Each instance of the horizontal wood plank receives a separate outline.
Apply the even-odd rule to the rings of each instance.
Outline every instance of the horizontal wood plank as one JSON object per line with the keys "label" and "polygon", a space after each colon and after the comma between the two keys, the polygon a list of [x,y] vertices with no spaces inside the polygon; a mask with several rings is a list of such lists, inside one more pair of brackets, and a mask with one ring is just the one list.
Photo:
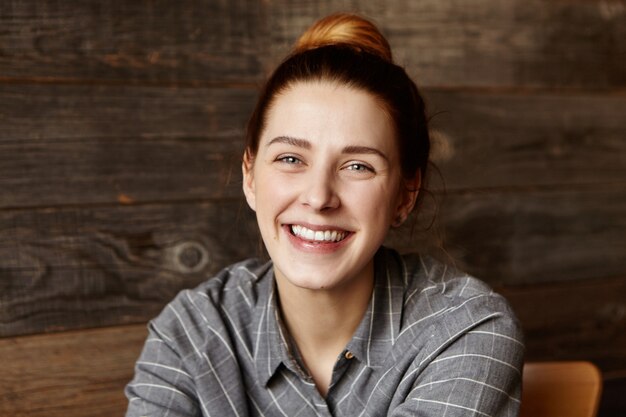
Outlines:
{"label": "horizontal wood plank", "polygon": [[442,221],[445,226],[447,247],[456,259],[460,259],[469,271],[494,283],[502,282],[508,285],[532,284],[593,278],[600,279],[623,276],[626,266],[626,185],[582,191],[576,189],[531,193],[494,193],[490,195],[468,195],[453,199],[442,209]]}
{"label": "horizontal wood plank", "polygon": [[[256,99],[256,90],[244,88],[169,88],[110,86],[1,86],[0,89],[0,203],[0,207],[31,207],[124,202],[148,202],[237,197],[241,195],[240,157],[243,147],[244,126]],[[458,91],[426,90],[425,94],[433,115],[433,159],[440,168],[448,190],[559,186],[612,183],[626,183],[626,124],[626,97],[607,94],[569,94],[565,95],[463,92]]]}
{"label": "horizontal wood plank", "polygon": [[[622,276],[626,270],[626,186],[615,186],[520,192],[506,192],[450,193],[441,200],[426,197],[422,215],[418,220],[410,220],[390,238],[391,244],[403,250],[428,245],[445,260],[451,260],[462,268],[494,285],[521,285],[595,278],[601,279]],[[426,229],[436,214],[439,228]]]}
{"label": "horizontal wood plank", "polygon": [[254,104],[256,91],[244,89],[214,88],[209,89],[106,86],[52,86],[0,86],[0,166],[0,207],[12,207],[180,200],[241,196],[240,163],[243,146],[244,126]]}
{"label": "horizontal wood plank", "polygon": [[377,2],[369,0],[331,1],[218,2],[206,0],[189,1],[182,5],[169,1],[110,1],[104,4],[80,1],[51,3],[27,0],[18,2],[3,2],[0,6],[0,46],[0,76],[6,80],[90,80],[131,83],[138,82],[177,83],[256,82],[287,53],[295,40],[314,20],[334,11],[358,11],[376,20],[390,39],[397,59],[425,86],[478,86],[622,88],[626,85],[626,64],[622,58],[626,52],[623,29],[626,25],[626,14],[621,2],[516,0],[503,6],[496,0],[478,0],[464,6],[458,2],[412,1]]}
{"label": "horizontal wood plank", "polygon": [[293,43],[306,27],[320,17],[332,12],[350,10],[360,12],[376,21],[388,37],[393,49],[396,61],[405,66],[421,85],[456,87],[542,87],[610,88],[626,86],[626,63],[623,59],[626,49],[623,29],[626,25],[626,14],[621,2],[516,0],[501,3],[496,0],[477,0],[466,3],[433,0],[378,2],[369,0],[337,1],[280,0],[267,3],[272,52],[271,56],[280,57]]}
{"label": "horizontal wood plank", "polygon": [[[3,321],[0,325],[0,334],[9,335],[51,330],[135,322],[149,319],[181,288],[193,286],[230,263],[261,253],[255,220],[242,199],[208,203],[184,203],[177,204],[5,211],[0,213],[0,290]],[[626,209],[626,193],[623,186],[600,190],[518,194],[449,194],[439,209],[442,233],[445,238],[444,251],[462,268],[496,286],[511,286],[592,279],[605,279],[621,275],[626,269],[626,224],[622,215]],[[424,233],[423,224],[428,223],[431,207],[425,206],[422,222],[415,225],[411,221],[390,236],[388,243],[402,251],[428,250],[438,252],[438,235],[431,230]]]}
{"label": "horizontal wood plank", "polygon": [[622,372],[622,377],[617,377],[604,380],[602,396],[598,417],[620,417],[626,415],[626,396],[624,396],[624,392],[626,392],[626,374]]}
{"label": "horizontal wood plank", "polygon": [[146,324],[79,331],[56,334],[0,339],[0,356],[3,362],[0,377],[0,415],[19,417],[104,417],[124,415],[128,403],[124,395],[124,387],[133,377],[134,364],[139,355],[147,334]]}
{"label": "horizontal wood plank", "polygon": [[495,288],[509,300],[522,324],[525,334],[527,352],[526,359],[535,361],[550,360],[590,360],[600,367],[611,378],[624,378],[626,374],[626,336],[623,330],[626,326],[626,274],[612,278],[584,280],[526,286],[513,286]]}
{"label": "horizontal wood plank", "polygon": [[626,337],[623,329],[626,328],[626,274],[609,279],[597,279],[568,282],[495,288],[509,300],[522,323],[525,335],[526,353],[526,361],[589,360],[599,366],[602,371],[604,384],[600,407],[599,416],[614,417],[622,416],[626,410],[623,393],[626,386]]}
{"label": "horizontal wood plank", "polygon": [[179,290],[193,287],[233,262],[262,254],[254,217],[242,199],[218,203],[196,203],[168,205],[129,206],[0,212],[0,336],[12,335],[142,322],[154,317]]}
{"label": "horizontal wood plank", "polygon": [[426,95],[431,117],[430,125],[433,136],[433,159],[440,169],[448,190],[503,187],[508,188],[534,188],[547,186],[613,183],[626,184],[626,95],[582,93],[576,94],[508,94],[504,93],[427,91]]}
{"label": "horizontal wood plank", "polygon": [[241,87],[178,87],[52,84],[48,85],[22,85],[0,84],[0,116],[2,120],[0,127],[0,143],[25,142],[46,142],[55,143],[60,140],[87,140],[91,138],[203,138],[209,135],[220,136],[240,135],[254,106],[257,93],[255,88]]}
{"label": "horizontal wood plank", "polygon": [[49,2],[27,0],[0,3],[0,77],[6,80],[17,79],[29,79],[43,81],[73,81],[77,80],[99,82],[144,83],[249,82],[263,75],[262,58],[267,47],[262,19],[261,2],[230,2],[206,0],[193,0],[182,3],[164,0],[127,2],[122,0],[102,2],[79,1]]}

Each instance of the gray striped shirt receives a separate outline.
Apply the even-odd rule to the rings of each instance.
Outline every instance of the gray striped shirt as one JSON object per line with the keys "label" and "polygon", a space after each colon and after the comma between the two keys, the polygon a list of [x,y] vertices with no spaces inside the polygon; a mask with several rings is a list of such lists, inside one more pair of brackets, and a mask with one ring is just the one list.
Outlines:
{"label": "gray striped shirt", "polygon": [[322,398],[304,367],[280,320],[271,264],[250,260],[233,265],[195,289],[182,291],[149,326],[149,335],[137,364],[135,376],[125,389],[130,402],[126,416],[290,416],[517,416],[520,403],[521,373],[524,349],[519,325],[507,302],[481,282],[429,258],[415,255],[402,256],[382,247],[375,257],[375,286],[369,307],[353,337],[335,363],[328,395]]}

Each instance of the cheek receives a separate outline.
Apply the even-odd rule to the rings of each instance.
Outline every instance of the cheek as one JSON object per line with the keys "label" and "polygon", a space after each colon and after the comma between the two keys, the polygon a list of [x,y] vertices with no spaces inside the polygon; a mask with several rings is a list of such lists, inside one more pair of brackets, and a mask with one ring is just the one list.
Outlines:
{"label": "cheek", "polygon": [[397,199],[396,193],[392,192],[393,187],[387,183],[375,184],[353,184],[349,187],[347,187],[344,196],[344,205],[350,208],[355,214],[364,219],[368,219],[372,222],[379,223],[382,227],[384,223],[389,225],[395,216],[395,203]]}
{"label": "cheek", "polygon": [[294,187],[290,186],[283,181],[281,179],[279,175],[262,175],[257,177],[256,188],[256,197],[257,213],[259,210],[264,214],[276,213],[280,211],[294,199]]}

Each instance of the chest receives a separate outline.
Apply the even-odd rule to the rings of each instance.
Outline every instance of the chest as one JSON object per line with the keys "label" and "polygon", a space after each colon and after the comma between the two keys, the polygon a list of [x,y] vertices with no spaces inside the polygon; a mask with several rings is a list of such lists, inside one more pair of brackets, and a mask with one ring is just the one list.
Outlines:
{"label": "chest", "polygon": [[381,366],[375,367],[369,366],[348,354],[343,354],[333,368],[330,386],[326,396],[321,395],[313,378],[308,375],[282,366],[270,380],[267,386],[261,386],[249,379],[247,386],[247,394],[250,415],[259,416],[273,415],[324,416],[383,416],[403,402],[409,394],[418,373],[412,366],[410,355],[403,355],[394,359],[393,355]]}

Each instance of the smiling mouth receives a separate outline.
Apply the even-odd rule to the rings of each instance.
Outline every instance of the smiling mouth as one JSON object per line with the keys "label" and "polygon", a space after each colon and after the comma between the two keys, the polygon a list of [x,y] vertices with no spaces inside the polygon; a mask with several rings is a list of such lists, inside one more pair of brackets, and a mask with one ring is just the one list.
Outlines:
{"label": "smiling mouth", "polygon": [[339,242],[343,240],[348,236],[348,232],[335,230],[319,230],[315,231],[300,225],[291,225],[290,229],[293,235],[306,240],[317,242]]}

